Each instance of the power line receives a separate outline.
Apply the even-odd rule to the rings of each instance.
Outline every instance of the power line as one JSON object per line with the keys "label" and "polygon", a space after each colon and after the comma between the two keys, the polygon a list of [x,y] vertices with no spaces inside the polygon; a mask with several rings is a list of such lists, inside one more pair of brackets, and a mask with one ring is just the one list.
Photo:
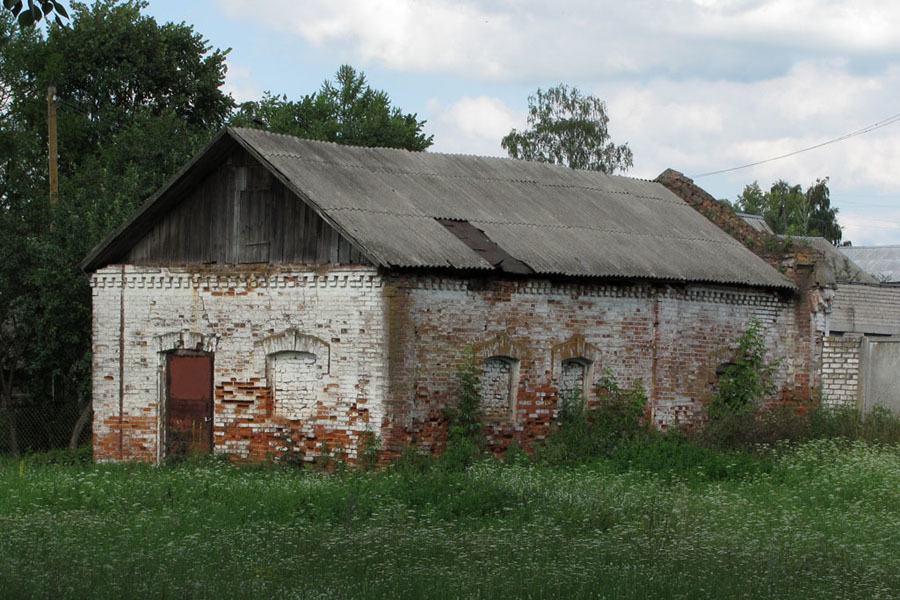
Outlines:
{"label": "power line", "polygon": [[900,121],[900,114],[896,114],[888,118],[863,128],[841,136],[812,146],[791,152],[786,154],[763,160],[735,167],[700,174],[691,177],[694,179],[743,169],[778,160],[797,155],[812,150],[819,148],[874,131]]}

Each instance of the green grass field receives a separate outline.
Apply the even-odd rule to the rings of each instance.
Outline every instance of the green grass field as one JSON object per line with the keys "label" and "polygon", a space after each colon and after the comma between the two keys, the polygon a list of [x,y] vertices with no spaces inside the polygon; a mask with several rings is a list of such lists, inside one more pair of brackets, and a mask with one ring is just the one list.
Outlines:
{"label": "green grass field", "polygon": [[897,598],[900,594],[900,451],[896,448],[835,441],[817,441],[777,453],[758,469],[743,469],[741,475],[636,470],[605,461],[565,467],[479,462],[465,470],[399,468],[376,474],[320,475],[283,467],[242,467],[216,463],[159,468],[139,465],[55,466],[5,459],[0,464],[0,595],[4,598],[761,598]]}

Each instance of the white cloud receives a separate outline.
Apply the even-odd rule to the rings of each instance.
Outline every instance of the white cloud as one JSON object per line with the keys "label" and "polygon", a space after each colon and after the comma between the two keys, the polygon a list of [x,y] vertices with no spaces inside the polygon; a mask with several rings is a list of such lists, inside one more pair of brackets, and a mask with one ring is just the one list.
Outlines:
{"label": "white cloud", "polygon": [[[566,82],[607,101],[613,141],[630,144],[636,160],[630,175],[653,178],[668,166],[693,175],[763,160],[830,140],[900,112],[893,100],[900,96],[900,39],[890,27],[900,21],[900,3],[877,0],[608,0],[391,0],[306,0],[301,9],[290,0],[220,0],[232,21],[252,21],[319,50],[324,56],[402,75],[407,99],[419,98],[424,110],[404,100],[404,107],[428,119],[427,131],[436,135],[434,150],[505,156],[498,142],[512,127],[525,127],[525,90]],[[764,187],[779,179],[809,186],[817,177],[830,176],[833,202],[841,209],[840,218],[855,244],[871,238],[899,243],[900,228],[872,215],[888,213],[852,192],[862,189],[900,201],[900,184],[893,173],[900,162],[900,124],[782,160],[698,180],[712,195],[734,199],[746,183],[758,180]]]}
{"label": "white cloud", "polygon": [[[636,170],[646,177],[669,166],[693,174],[724,169],[776,157],[841,136],[896,113],[894,99],[900,92],[900,71],[895,69],[882,74],[880,79],[850,74],[844,66],[827,61],[800,63],[784,76],[757,82],[653,80],[642,84],[626,84],[607,89],[611,120],[615,141],[629,141],[635,154]],[[890,166],[900,160],[900,147],[889,127],[885,129],[782,160],[767,163],[728,176],[749,181],[757,178],[763,183],[780,178],[809,183],[817,177],[829,175],[857,179],[875,187],[896,187]]]}
{"label": "white cloud", "polygon": [[457,72],[461,70],[491,78],[504,76],[502,45],[512,42],[515,29],[512,15],[482,9],[474,2],[452,2],[445,0],[408,0],[386,1],[360,0],[311,0],[304,2],[301,11],[293,0],[225,0],[225,7],[232,16],[263,21],[266,26],[298,34],[312,45],[347,48],[363,63],[377,62],[396,69],[435,72]]}
{"label": "white cloud", "polygon": [[252,71],[249,67],[239,65],[226,61],[227,70],[226,75],[226,80],[222,90],[232,95],[237,103],[260,99],[263,92],[260,85],[253,76]]}
{"label": "white cloud", "polygon": [[809,51],[825,55],[854,54],[866,59],[872,52],[900,51],[900,40],[891,26],[900,20],[900,4],[879,0],[738,0],[715,2],[708,0],[666,0],[631,2],[616,0],[560,0],[552,3],[536,0],[306,0],[300,9],[294,0],[221,0],[230,18],[251,19],[273,29],[295,33],[312,45],[330,49],[365,63],[378,63],[393,69],[442,73],[493,81],[521,80],[535,77],[568,80],[585,74],[610,75],[655,71],[685,75],[700,71],[709,73],[742,72],[748,79],[782,71],[790,66],[788,54]]}
{"label": "white cloud", "polygon": [[525,123],[525,113],[518,114],[496,98],[483,96],[475,98],[465,97],[461,98],[451,105],[445,107],[435,98],[428,102],[430,132],[435,133],[435,145],[430,149],[440,152],[503,156],[505,152],[500,148],[500,141],[513,127],[523,127]]}

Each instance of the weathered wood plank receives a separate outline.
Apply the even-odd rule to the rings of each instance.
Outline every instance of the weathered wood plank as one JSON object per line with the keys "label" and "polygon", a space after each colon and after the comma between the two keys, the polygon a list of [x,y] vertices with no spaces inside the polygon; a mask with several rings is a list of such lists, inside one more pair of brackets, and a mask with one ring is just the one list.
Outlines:
{"label": "weathered wood plank", "polygon": [[209,263],[232,264],[251,262],[318,264],[369,264],[358,249],[330,226],[312,209],[289,190],[265,168],[258,164],[240,148],[191,190],[140,239],[135,241],[125,256],[125,262],[136,264],[196,264]]}

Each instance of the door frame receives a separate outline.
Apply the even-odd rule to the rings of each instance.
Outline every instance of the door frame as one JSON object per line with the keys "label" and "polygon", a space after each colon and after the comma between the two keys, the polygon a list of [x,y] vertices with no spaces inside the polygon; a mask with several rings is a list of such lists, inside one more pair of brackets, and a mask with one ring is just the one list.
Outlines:
{"label": "door frame", "polygon": [[174,357],[204,357],[210,360],[210,379],[209,383],[210,397],[208,413],[205,417],[209,419],[209,453],[214,452],[214,442],[215,388],[214,384],[215,376],[215,353],[211,351],[176,349],[160,353],[161,358],[159,387],[160,393],[158,461],[160,464],[168,458],[168,435],[169,431],[168,420],[170,374],[169,369],[170,360]]}

